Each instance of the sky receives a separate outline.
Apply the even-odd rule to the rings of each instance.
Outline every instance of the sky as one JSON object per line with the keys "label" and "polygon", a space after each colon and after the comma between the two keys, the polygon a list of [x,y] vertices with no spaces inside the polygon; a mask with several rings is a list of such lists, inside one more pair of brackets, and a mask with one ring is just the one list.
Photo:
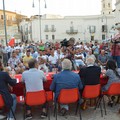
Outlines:
{"label": "sky", "polygon": [[[96,15],[101,13],[101,0],[46,0],[47,9],[46,7],[45,9],[45,0],[40,0],[40,13],[41,15],[46,14],[53,14],[65,16],[69,16],[86,15]],[[30,17],[32,15],[38,15],[39,13],[39,0],[34,0],[34,5],[35,5],[34,9],[32,6],[33,2],[33,0],[4,0],[5,2],[5,9],[11,11],[15,12],[16,11],[18,13],[29,16]],[[3,0],[0,0],[0,9],[3,9]],[[114,5],[116,0],[113,0],[113,10],[115,7]]]}

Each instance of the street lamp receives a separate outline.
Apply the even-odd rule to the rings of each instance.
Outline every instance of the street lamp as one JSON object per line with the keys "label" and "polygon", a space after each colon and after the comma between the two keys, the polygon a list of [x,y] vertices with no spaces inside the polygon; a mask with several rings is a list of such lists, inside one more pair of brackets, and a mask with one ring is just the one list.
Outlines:
{"label": "street lamp", "polygon": [[6,21],[5,8],[5,1],[3,0],[3,8],[4,20],[4,24],[5,36],[6,46],[7,44],[7,32],[6,25]]}
{"label": "street lamp", "polygon": [[[42,17],[41,13],[41,9],[40,4],[41,0],[39,0],[39,27],[40,37],[39,35],[40,39],[40,42],[42,40],[41,31],[41,17]],[[45,8],[47,8],[46,1],[47,0],[44,0],[45,4]],[[33,1],[32,7],[35,7],[34,2],[34,0]]]}
{"label": "street lamp", "polygon": [[[104,29],[106,33],[106,35],[105,39],[107,39],[107,16],[103,15],[105,16],[102,16],[102,22],[104,22],[104,17],[105,19],[105,24]],[[103,32],[104,32],[104,31],[103,30]]]}

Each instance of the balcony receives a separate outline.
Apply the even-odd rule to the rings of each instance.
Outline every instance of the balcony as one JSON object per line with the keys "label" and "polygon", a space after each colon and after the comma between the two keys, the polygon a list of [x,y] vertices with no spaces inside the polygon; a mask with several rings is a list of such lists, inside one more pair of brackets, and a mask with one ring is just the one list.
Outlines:
{"label": "balcony", "polygon": [[52,32],[56,32],[56,28],[52,28],[51,31]]}
{"label": "balcony", "polygon": [[69,34],[77,34],[78,32],[78,30],[70,29],[72,30],[66,30],[66,33]]}
{"label": "balcony", "polygon": [[48,32],[51,31],[47,28],[48,29],[44,29],[44,32]]}

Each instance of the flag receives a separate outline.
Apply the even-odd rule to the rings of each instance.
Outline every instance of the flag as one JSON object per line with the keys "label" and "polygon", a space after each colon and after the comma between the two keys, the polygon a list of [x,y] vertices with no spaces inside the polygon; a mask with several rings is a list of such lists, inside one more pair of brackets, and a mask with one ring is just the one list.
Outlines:
{"label": "flag", "polygon": [[15,42],[15,39],[13,38],[11,39],[10,40],[8,43],[9,46],[14,46]]}

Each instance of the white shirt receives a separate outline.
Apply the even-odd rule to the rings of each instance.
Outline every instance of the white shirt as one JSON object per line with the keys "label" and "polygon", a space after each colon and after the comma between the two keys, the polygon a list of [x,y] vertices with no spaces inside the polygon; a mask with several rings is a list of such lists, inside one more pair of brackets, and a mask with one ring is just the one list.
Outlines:
{"label": "white shirt", "polygon": [[48,58],[48,56],[46,55],[42,55],[42,58],[45,60],[49,59]]}
{"label": "white shirt", "polygon": [[83,61],[84,59],[84,55],[82,54],[75,54],[75,57],[82,57],[82,59],[75,59],[76,62]]}
{"label": "white shirt", "polygon": [[26,88],[27,93],[28,91],[31,92],[43,90],[43,81],[47,80],[46,79],[46,78],[43,71],[39,70],[35,69],[37,68],[33,68],[27,71],[23,72],[22,77],[23,82],[25,82]]}
{"label": "white shirt", "polygon": [[51,63],[52,64],[56,64],[57,62],[57,58],[58,60],[57,56],[51,56],[51,54],[48,58],[48,59]]}

